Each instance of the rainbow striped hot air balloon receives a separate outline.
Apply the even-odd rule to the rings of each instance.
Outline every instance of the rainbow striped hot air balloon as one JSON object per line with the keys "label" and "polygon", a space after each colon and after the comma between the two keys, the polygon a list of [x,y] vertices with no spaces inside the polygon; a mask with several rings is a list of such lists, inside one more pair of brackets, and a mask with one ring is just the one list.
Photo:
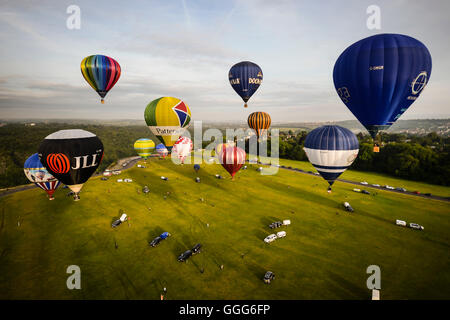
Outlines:
{"label": "rainbow striped hot air balloon", "polygon": [[121,68],[118,62],[112,58],[102,55],[92,55],[83,59],[81,63],[81,72],[84,78],[95,91],[99,94],[101,98],[101,102],[104,103],[104,99],[109,90],[115,85],[119,78],[121,74]]}
{"label": "rainbow striped hot air balloon", "polygon": [[27,178],[37,186],[44,190],[48,194],[49,200],[54,200],[53,194],[60,184],[60,182],[51,174],[50,174],[42,164],[37,153],[35,153],[26,160],[24,166],[24,172]]}
{"label": "rainbow striped hot air balloon", "polygon": [[165,146],[168,150],[170,152],[174,144],[183,132],[188,126],[191,120],[191,113],[189,107],[182,100],[171,97],[161,97],[161,98],[154,100],[147,105],[144,115],[146,123],[151,131]]}
{"label": "rainbow striped hot air balloon", "polygon": [[145,160],[150,156],[155,148],[155,143],[151,140],[147,138],[142,138],[137,140],[134,144],[134,148],[138,155],[144,159]]}

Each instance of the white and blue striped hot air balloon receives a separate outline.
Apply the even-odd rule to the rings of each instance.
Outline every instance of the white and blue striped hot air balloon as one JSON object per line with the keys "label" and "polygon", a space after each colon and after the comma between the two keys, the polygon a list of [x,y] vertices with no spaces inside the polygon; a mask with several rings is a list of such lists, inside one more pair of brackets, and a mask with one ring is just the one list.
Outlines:
{"label": "white and blue striped hot air balloon", "polygon": [[330,191],[333,183],[353,162],[357,157],[359,149],[359,143],[357,138],[354,133],[347,129],[339,126],[332,125],[328,125],[314,129],[307,135],[304,146],[304,149],[309,160],[323,178],[328,181],[330,186],[328,190]]}

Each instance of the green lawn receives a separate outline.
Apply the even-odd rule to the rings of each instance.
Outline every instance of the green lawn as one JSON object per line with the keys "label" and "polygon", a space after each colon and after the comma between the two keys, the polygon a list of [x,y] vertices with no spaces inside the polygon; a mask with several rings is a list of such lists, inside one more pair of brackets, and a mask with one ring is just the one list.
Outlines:
{"label": "green lawn", "polygon": [[[353,185],[336,182],[331,195],[326,192],[326,184],[322,178],[283,170],[272,176],[259,174],[252,165],[238,173],[234,182],[220,165],[205,165],[197,175],[191,165],[177,166],[169,160],[150,159],[146,169],[133,168],[104,182],[95,177],[86,183],[81,194],[81,201],[77,202],[66,196],[68,189],[59,189],[55,201],[47,201],[44,191],[37,189],[20,192],[0,198],[0,299],[159,299],[162,288],[167,287],[167,299],[368,299],[371,293],[366,287],[366,267],[375,264],[381,267],[381,299],[450,299],[450,203],[382,191],[370,196],[352,192]],[[262,239],[272,232],[267,226],[270,222],[290,218],[292,225],[278,229],[287,231],[287,237],[266,245]],[[81,268],[82,290],[66,289],[66,267],[77,264]],[[203,251],[183,263],[177,262],[177,256],[199,242],[203,244]],[[173,235],[155,248],[148,247],[147,241],[167,230]],[[395,218],[424,225],[424,232],[395,226]],[[122,208],[129,216],[130,221],[114,229],[109,226]],[[267,269],[277,274],[271,285],[263,284],[262,278]],[[342,201],[349,201],[355,210],[352,215],[342,209]],[[147,195],[137,192],[146,184],[152,191]],[[134,179],[132,183],[117,183],[117,177]],[[213,176],[218,172],[227,179],[219,180]],[[201,183],[193,182],[196,175],[202,179]],[[408,188],[409,182],[396,179]],[[169,181],[160,180],[161,175],[169,177]],[[436,193],[449,188],[436,187]]]}

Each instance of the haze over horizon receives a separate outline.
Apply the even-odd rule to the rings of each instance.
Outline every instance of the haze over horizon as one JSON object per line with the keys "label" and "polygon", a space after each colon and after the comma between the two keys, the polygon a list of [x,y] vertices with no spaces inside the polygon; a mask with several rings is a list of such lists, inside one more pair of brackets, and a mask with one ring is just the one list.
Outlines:
{"label": "haze over horizon", "polygon": [[[449,1],[435,1],[428,3],[417,1],[345,1],[345,6],[340,2],[305,3],[297,1],[238,0],[229,2],[180,0],[176,1],[132,1],[122,4],[104,1],[42,1],[38,4],[21,1],[6,1],[0,4],[0,38],[2,42],[0,66],[0,119],[69,119],[142,120],[146,105],[152,100],[161,96],[174,96],[184,100],[191,109],[193,120],[216,121],[244,121],[250,112],[258,110],[269,112],[273,122],[317,122],[351,120],[355,118],[341,101],[335,91],[332,79],[332,71],[336,59],[345,48],[363,38],[380,33],[403,33],[421,40],[430,50],[433,60],[433,67],[429,83],[424,92],[400,119],[450,119],[450,99],[448,95],[450,62],[447,57],[450,49],[447,32],[450,28],[450,20],[447,16],[450,6]],[[108,93],[105,104],[101,105],[97,94],[84,80],[80,71],[80,61],[90,54],[104,54],[115,58],[122,66],[122,75],[115,87]],[[247,109],[228,83],[228,69],[241,60],[250,60],[260,65],[264,73],[263,83],[251,100]],[[81,8],[81,29],[71,31],[66,27],[67,7],[74,4]],[[370,30],[366,27],[367,7],[374,4],[381,8],[381,30]]]}

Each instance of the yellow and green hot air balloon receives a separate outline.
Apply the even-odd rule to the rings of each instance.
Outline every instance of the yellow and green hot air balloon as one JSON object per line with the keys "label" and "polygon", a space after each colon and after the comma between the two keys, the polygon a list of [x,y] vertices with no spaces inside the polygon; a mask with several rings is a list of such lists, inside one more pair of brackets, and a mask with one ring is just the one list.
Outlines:
{"label": "yellow and green hot air balloon", "polygon": [[191,113],[189,107],[182,100],[171,97],[161,97],[161,98],[154,100],[147,105],[144,115],[146,123],[151,131],[165,146],[170,151],[179,137],[188,126],[191,120]]}
{"label": "yellow and green hot air balloon", "polygon": [[139,156],[143,158],[145,160],[150,156],[155,148],[155,143],[151,140],[146,138],[142,138],[137,140],[134,144],[134,148]]}

